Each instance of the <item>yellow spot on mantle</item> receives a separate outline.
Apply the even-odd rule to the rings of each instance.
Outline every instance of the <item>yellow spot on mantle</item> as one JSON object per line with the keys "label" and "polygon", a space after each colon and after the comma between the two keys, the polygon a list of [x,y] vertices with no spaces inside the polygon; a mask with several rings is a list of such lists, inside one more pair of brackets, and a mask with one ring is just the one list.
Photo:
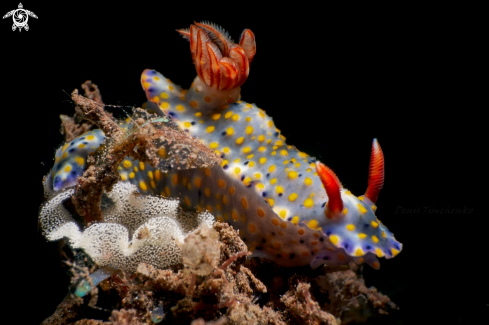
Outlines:
{"label": "yellow spot on mantle", "polygon": [[243,208],[247,209],[248,207],[248,203],[245,197],[243,197],[242,196],[241,201]]}
{"label": "yellow spot on mantle", "polygon": [[200,188],[202,183],[202,179],[199,177],[195,177],[194,180],[194,185],[198,188]]}
{"label": "yellow spot on mantle", "polygon": [[308,227],[314,230],[316,230],[318,226],[318,221],[314,219],[310,220],[308,223]]}
{"label": "yellow spot on mantle", "polygon": [[265,215],[265,213],[263,209],[259,208],[257,209],[257,213],[260,217],[264,217]]}
{"label": "yellow spot on mantle", "polygon": [[297,178],[298,174],[296,171],[292,171],[288,172],[288,177],[292,179],[293,179]]}
{"label": "yellow spot on mantle", "polygon": [[148,188],[146,183],[144,181],[140,181],[139,186],[143,191],[147,191],[147,187]]}
{"label": "yellow spot on mantle", "polygon": [[357,205],[359,209],[360,213],[364,214],[368,211],[359,203]]}
{"label": "yellow spot on mantle", "polygon": [[219,179],[218,182],[218,186],[222,188],[224,188],[226,185],[225,181],[221,179]]}
{"label": "yellow spot on mantle", "polygon": [[340,239],[339,238],[337,235],[330,235],[329,238],[331,242],[335,245],[338,244]]}
{"label": "yellow spot on mantle", "polygon": [[304,202],[304,206],[307,208],[311,208],[314,204],[314,202],[311,198],[307,198]]}
{"label": "yellow spot on mantle", "polygon": [[160,157],[161,158],[166,158],[166,151],[165,147],[160,147],[158,150],[158,154]]}
{"label": "yellow spot on mantle", "polygon": [[296,200],[298,196],[298,194],[296,193],[291,193],[288,198],[290,202],[292,202]]}

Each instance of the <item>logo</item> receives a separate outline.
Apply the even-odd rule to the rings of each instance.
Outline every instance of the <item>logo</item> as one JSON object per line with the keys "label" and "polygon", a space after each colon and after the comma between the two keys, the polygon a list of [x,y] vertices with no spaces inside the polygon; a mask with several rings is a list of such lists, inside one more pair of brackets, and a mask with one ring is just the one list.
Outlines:
{"label": "logo", "polygon": [[9,12],[3,16],[3,19],[7,18],[11,16],[12,16],[14,24],[12,26],[12,30],[14,31],[18,28],[20,33],[22,29],[23,27],[27,32],[29,29],[29,27],[27,23],[28,19],[29,15],[30,16],[37,19],[38,17],[32,12],[28,10],[23,9],[23,5],[19,2],[18,8]]}

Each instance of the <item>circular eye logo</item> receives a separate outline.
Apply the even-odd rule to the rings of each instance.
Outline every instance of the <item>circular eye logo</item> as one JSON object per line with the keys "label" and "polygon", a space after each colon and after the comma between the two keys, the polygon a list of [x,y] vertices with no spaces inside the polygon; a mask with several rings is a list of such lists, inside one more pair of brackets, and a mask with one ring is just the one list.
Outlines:
{"label": "circular eye logo", "polygon": [[3,19],[7,18],[11,16],[12,16],[14,24],[12,26],[12,30],[14,31],[18,28],[20,33],[23,27],[27,32],[29,29],[29,27],[27,23],[28,21],[29,16],[37,19],[38,17],[32,12],[28,10],[23,9],[23,5],[19,2],[18,8],[9,12],[3,16]]}

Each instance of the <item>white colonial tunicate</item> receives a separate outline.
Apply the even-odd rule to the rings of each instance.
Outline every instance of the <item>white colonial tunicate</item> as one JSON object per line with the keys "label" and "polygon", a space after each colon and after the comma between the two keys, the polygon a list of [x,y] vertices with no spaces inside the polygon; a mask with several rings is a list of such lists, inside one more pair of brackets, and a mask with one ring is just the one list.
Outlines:
{"label": "white colonial tunicate", "polygon": [[101,206],[104,221],[94,223],[82,230],[62,203],[74,194],[74,189],[68,189],[50,198],[42,207],[39,218],[45,237],[51,241],[67,237],[72,248],[81,248],[101,267],[110,267],[132,272],[136,270],[138,265],[143,262],[159,268],[163,268],[182,262],[181,252],[179,247],[189,233],[201,224],[212,226],[214,218],[209,212],[199,213],[185,212],[179,208],[179,201],[175,199],[139,194],[135,186],[127,183],[120,182],[114,185],[112,192],[103,194]]}

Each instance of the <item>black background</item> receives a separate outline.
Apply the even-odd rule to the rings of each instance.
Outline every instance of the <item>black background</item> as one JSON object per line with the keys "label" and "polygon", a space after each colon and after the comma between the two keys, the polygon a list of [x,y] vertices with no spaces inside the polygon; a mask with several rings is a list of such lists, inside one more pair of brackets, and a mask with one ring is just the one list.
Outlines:
{"label": "black background", "polygon": [[[344,185],[357,195],[365,192],[372,137],[378,138],[386,159],[386,181],[378,201],[378,216],[405,246],[402,253],[394,259],[381,261],[381,270],[364,269],[366,283],[389,295],[401,309],[392,319],[395,324],[426,323],[467,323],[488,317],[487,270],[482,265],[488,258],[484,221],[487,217],[487,205],[477,186],[487,189],[487,170],[477,166],[486,150],[487,124],[482,109],[487,109],[487,100],[479,102],[487,77],[482,72],[481,50],[488,37],[480,35],[483,20],[476,15],[480,9],[440,6],[348,4],[341,8],[304,2],[271,6],[264,3],[170,2],[101,5],[94,2],[57,5],[23,1],[24,8],[33,11],[39,18],[29,18],[30,31],[11,32],[12,18],[0,20],[3,141],[2,155],[4,183],[2,194],[4,228],[2,276],[8,287],[4,294],[14,293],[7,305],[17,308],[21,323],[38,324],[53,312],[66,293],[69,279],[61,265],[56,245],[43,240],[37,225],[37,213],[42,200],[41,178],[51,169],[55,150],[63,141],[59,131],[59,114],[73,114],[68,94],[89,78],[99,86],[105,104],[140,105],[146,100],[138,79],[145,68],[155,69],[187,89],[195,75],[188,44],[173,30],[187,27],[194,21],[208,20],[223,26],[236,41],[244,28],[250,28],[256,34],[257,50],[249,78],[242,88],[242,98],[261,107],[271,116],[289,143],[318,158],[334,170]],[[471,213],[429,213],[430,209],[465,208]],[[3,14],[17,7],[18,2],[4,1],[0,7]]]}

